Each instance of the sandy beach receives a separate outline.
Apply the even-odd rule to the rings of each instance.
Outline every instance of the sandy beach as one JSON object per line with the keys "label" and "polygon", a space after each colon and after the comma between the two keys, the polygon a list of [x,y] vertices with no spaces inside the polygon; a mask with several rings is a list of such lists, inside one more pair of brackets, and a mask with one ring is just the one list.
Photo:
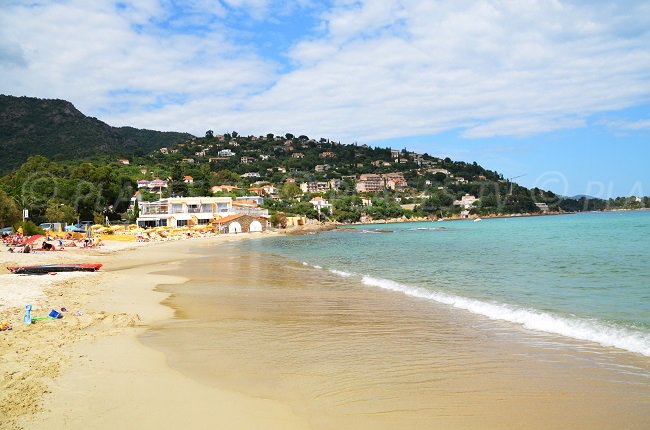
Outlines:
{"label": "sandy beach", "polygon": [[[33,428],[172,428],[202,428],[208,424],[227,428],[303,428],[303,423],[285,406],[277,402],[249,397],[240,393],[206,387],[187,378],[167,366],[164,356],[140,343],[137,337],[153,323],[171,317],[174,311],[159,303],[168,295],[153,291],[157,284],[183,283],[185,279],[158,273],[185,260],[200,256],[187,252],[228,241],[250,239],[253,235],[240,235],[152,244],[108,242],[101,249],[27,254],[0,253],[0,266],[76,262],[100,262],[105,265],[100,272],[29,276],[4,273],[0,275],[0,320],[12,323],[13,330],[0,332],[0,368],[2,376],[0,383],[0,429]],[[27,326],[22,323],[25,304],[33,304],[32,316],[46,316],[51,309],[67,308],[61,320],[43,320]]]}
{"label": "sandy beach", "polygon": [[[341,284],[340,278],[297,263],[251,254],[226,243],[268,237],[274,234],[254,234],[144,244],[108,242],[101,249],[29,254],[0,253],[0,265],[63,262],[103,263],[101,272],[34,276],[0,274],[0,320],[13,324],[13,330],[0,332],[0,429],[226,428],[231,429],[381,429],[402,428],[498,429],[507,428],[642,429],[647,422],[649,391],[632,373],[627,380],[607,382],[616,370],[591,350],[573,357],[553,349],[533,348],[512,342],[500,325],[396,294]],[[32,316],[45,316],[52,309],[67,308],[63,318],[22,325],[25,304],[33,304]],[[647,361],[623,356],[630,369],[647,369]]]}

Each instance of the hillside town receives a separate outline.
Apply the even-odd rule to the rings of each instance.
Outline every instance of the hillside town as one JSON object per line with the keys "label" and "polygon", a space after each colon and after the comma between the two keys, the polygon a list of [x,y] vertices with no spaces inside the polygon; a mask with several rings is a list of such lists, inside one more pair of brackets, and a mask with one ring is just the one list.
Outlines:
{"label": "hillside town", "polygon": [[[581,198],[569,198],[536,188],[528,189],[514,182],[520,176],[510,177],[485,169],[475,162],[455,161],[405,149],[374,147],[292,135],[241,136],[235,132],[216,135],[210,130],[203,137],[190,137],[178,143],[135,155],[116,157],[107,154],[85,161],[52,160],[40,155],[29,157],[23,165],[0,180],[7,197],[0,196],[12,209],[4,224],[8,225],[20,219],[17,201],[29,215],[28,222],[43,223],[138,224],[139,228],[212,226],[220,230],[231,228],[220,219],[240,215],[255,217],[263,228],[327,222],[336,223],[374,222],[425,219],[454,219],[570,212],[616,208],[634,209],[649,206],[648,198],[631,197],[606,200]],[[247,228],[238,221],[231,231],[238,232]],[[244,224],[260,229],[251,221]]]}
{"label": "hillside town", "polygon": [[[208,130],[204,138],[195,138],[160,150],[136,160],[139,166],[136,192],[129,207],[133,213],[136,199],[141,212],[135,221],[152,225],[152,220],[144,217],[151,204],[162,206],[169,198],[192,197],[204,199],[211,197],[231,197],[235,210],[244,210],[241,203],[246,201],[248,211],[254,210],[256,214],[269,217],[276,214],[342,222],[366,222],[380,219],[447,218],[465,218],[489,213],[544,212],[551,210],[552,202],[534,202],[527,192],[522,198],[519,187],[495,172],[486,170],[474,163],[455,162],[412,151],[387,148],[372,148],[366,145],[347,145],[325,139],[316,140],[303,135],[297,137],[293,135],[240,136],[235,132],[217,135]],[[166,225],[162,219],[155,225]],[[540,191],[540,198],[549,198]]]}

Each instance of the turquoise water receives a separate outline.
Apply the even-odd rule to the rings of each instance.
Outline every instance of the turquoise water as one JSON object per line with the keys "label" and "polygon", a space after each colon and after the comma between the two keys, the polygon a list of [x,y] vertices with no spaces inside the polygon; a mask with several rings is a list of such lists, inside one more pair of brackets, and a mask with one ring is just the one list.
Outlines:
{"label": "turquoise water", "polygon": [[610,212],[526,218],[486,219],[481,222],[455,221],[360,226],[320,234],[249,241],[241,245],[253,250],[290,258],[310,266],[340,275],[343,282],[361,282],[370,288],[383,288],[457,307],[459,312],[470,312],[536,330],[589,341],[650,356],[650,212]]}

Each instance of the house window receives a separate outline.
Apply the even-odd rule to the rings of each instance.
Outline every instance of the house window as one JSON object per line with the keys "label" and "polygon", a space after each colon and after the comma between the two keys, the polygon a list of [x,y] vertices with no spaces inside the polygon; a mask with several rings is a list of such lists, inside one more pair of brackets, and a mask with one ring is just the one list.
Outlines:
{"label": "house window", "polygon": [[210,220],[208,219],[198,219],[197,224],[200,225],[206,225],[210,223]]}
{"label": "house window", "polygon": [[177,220],[176,223],[177,227],[183,227],[188,225],[188,220]]}

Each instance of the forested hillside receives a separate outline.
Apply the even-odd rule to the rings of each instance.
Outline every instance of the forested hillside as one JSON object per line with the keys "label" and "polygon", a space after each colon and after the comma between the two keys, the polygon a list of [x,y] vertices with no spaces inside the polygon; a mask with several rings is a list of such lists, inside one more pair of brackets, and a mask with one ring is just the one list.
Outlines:
{"label": "forested hillside", "polygon": [[78,160],[91,158],[100,154],[114,156],[126,157],[138,154],[144,154],[156,149],[185,140],[192,136],[186,133],[164,132],[148,130],[141,130],[130,127],[112,127],[98,119],[86,116],[67,101],[0,95],[0,168],[0,174],[6,173],[20,166],[31,155],[42,155],[54,160]]}

